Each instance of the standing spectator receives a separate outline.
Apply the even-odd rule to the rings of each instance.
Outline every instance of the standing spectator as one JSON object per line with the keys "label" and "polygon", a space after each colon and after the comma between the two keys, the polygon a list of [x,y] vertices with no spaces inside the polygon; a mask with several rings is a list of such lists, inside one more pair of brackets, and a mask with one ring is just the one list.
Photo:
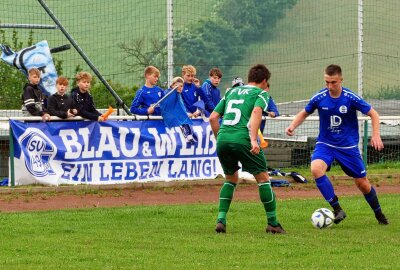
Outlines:
{"label": "standing spectator", "polygon": [[195,117],[199,116],[201,112],[198,108],[195,103],[201,99],[204,103],[205,107],[211,108],[213,106],[211,102],[207,97],[201,90],[200,84],[200,80],[195,77],[197,72],[194,66],[190,65],[182,66],[182,75],[184,82],[182,93],[182,97],[186,108],[188,112],[190,117]]}
{"label": "standing spectator", "polygon": [[130,112],[134,114],[141,115],[154,115],[158,116],[162,114],[159,107],[151,106],[161,99],[164,95],[164,90],[157,86],[157,84],[160,75],[160,71],[156,67],[152,66],[147,66],[144,71],[145,83],[137,92],[133,100],[130,108]]}
{"label": "standing spectator", "polygon": [[93,121],[97,121],[101,122],[105,120],[101,115],[101,114],[96,108],[92,97],[89,91],[92,79],[92,76],[87,72],[82,71],[76,75],[77,87],[71,90],[71,95],[73,102],[73,106],[77,111],[79,116]]}
{"label": "standing spectator", "polygon": [[70,96],[66,95],[66,91],[68,87],[68,79],[64,77],[58,77],[56,81],[56,85],[57,93],[56,93],[49,97],[48,102],[48,110],[51,115],[56,116],[60,118],[65,119],[73,117],[78,113],[76,109],[73,108],[73,102]]}
{"label": "standing spectator", "polygon": [[212,112],[221,99],[221,93],[219,88],[218,87],[221,81],[222,75],[222,71],[218,68],[211,68],[209,72],[209,78],[204,82],[202,86],[202,90],[203,92],[210,102],[206,105],[205,109],[210,112]]}
{"label": "standing spectator", "polygon": [[44,104],[45,100],[45,96],[39,88],[38,86],[40,79],[41,73],[39,69],[35,68],[28,69],[28,78],[29,82],[24,87],[22,97],[23,104],[22,107],[22,111],[25,116],[41,116],[43,121],[50,120],[50,116],[47,111]]}

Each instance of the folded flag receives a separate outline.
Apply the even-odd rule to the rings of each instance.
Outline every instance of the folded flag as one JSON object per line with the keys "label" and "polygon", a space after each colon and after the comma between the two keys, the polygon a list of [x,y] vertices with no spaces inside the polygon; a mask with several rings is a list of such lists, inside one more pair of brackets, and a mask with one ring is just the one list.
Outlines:
{"label": "folded flag", "polygon": [[205,108],[205,104],[203,100],[200,100],[196,102],[192,105],[195,107],[200,111],[201,115],[201,116],[205,122],[207,122],[210,120],[208,119],[211,113],[206,110]]}
{"label": "folded flag", "polygon": [[[181,95],[177,91],[173,89],[169,89],[165,96],[166,96],[159,104],[161,110],[161,114],[163,118],[164,124],[169,128],[180,126],[186,124],[193,125],[192,120],[188,116]],[[172,91],[172,93],[169,92]]]}
{"label": "folded flag", "polygon": [[8,64],[17,68],[28,78],[28,70],[32,68],[38,68],[41,72],[41,79],[39,85],[39,87],[46,96],[50,96],[56,92],[56,84],[57,74],[50,51],[48,44],[46,40],[39,42],[32,46],[22,49],[17,52],[12,51],[7,45],[0,44],[0,47],[2,51],[1,59]]}

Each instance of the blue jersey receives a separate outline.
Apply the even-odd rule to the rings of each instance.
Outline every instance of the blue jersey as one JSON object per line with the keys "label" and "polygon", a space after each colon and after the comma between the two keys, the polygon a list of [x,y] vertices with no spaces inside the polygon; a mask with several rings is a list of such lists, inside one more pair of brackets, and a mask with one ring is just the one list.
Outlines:
{"label": "blue jersey", "polygon": [[[138,90],[135,97],[132,102],[130,109],[130,112],[134,114],[141,115],[148,115],[147,111],[149,107],[159,101],[164,95],[164,90],[157,86],[155,86],[151,88],[144,86],[142,88]],[[153,114],[151,115],[161,115],[160,107],[156,107]]]}
{"label": "blue jersey", "polygon": [[201,88],[202,88],[202,90],[207,97],[210,102],[209,104],[205,104],[206,108],[209,112],[212,112],[221,99],[221,94],[219,89],[211,83],[211,81],[207,79],[203,84]]}
{"label": "blue jersey", "polygon": [[327,88],[321,90],[311,98],[304,110],[311,115],[317,108],[319,116],[319,134],[317,139],[317,143],[322,143],[336,147],[354,147],[358,145],[359,139],[357,110],[365,114],[369,112],[372,106],[358,96],[349,89],[342,87],[342,92],[339,98],[334,98],[331,97]]}
{"label": "blue jersey", "polygon": [[193,113],[197,110],[197,106],[193,105],[200,99],[203,100],[205,105],[205,108],[208,112],[212,105],[210,105],[210,101],[200,87],[197,87],[195,84],[191,83],[184,83],[182,91],[182,98],[184,102],[184,104],[188,112]]}

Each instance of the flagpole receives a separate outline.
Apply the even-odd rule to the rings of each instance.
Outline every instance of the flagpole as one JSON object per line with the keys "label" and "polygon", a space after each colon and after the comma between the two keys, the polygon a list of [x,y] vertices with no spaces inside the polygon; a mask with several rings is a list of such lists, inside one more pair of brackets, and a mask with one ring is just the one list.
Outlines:
{"label": "flagpole", "polygon": [[162,102],[177,89],[179,85],[176,86],[163,97],[158,101],[154,104],[150,106],[153,107],[153,108],[157,106]]}

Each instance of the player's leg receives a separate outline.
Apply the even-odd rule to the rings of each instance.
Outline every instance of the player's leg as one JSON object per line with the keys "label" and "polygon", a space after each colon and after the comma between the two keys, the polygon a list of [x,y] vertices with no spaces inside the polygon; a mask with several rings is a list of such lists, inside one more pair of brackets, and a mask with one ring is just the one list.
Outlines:
{"label": "player's leg", "polygon": [[315,180],[317,186],[326,201],[330,204],[334,211],[336,224],[340,223],[346,216],[345,212],[342,209],[337,196],[335,193],[334,188],[331,182],[327,176],[326,172],[328,168],[334,160],[334,152],[330,147],[323,144],[317,144],[312,156],[311,168],[311,172]]}
{"label": "player's leg", "polygon": [[240,161],[243,167],[243,170],[253,174],[258,184],[259,190],[259,195],[260,199],[263,204],[265,211],[267,219],[267,227],[266,229],[267,233],[286,233],[280,224],[277,218],[276,201],[275,195],[271,187],[271,185],[267,171],[267,166],[265,156],[262,151],[257,155],[251,154],[247,147],[240,152],[242,152],[241,156]]}
{"label": "player's leg", "polygon": [[232,175],[225,175],[226,180],[221,188],[219,198],[219,207],[217,221],[216,230],[219,234],[220,232],[225,233],[226,231],[226,218],[233,196],[236,186],[238,182],[238,172],[236,172]]}
{"label": "player's leg", "polygon": [[367,202],[370,206],[374,213],[376,218],[377,219],[379,224],[384,225],[388,225],[389,223],[387,219],[383,213],[378,199],[377,194],[374,188],[370,183],[367,177],[364,177],[360,178],[356,178],[354,179],[355,183],[359,189],[363,194]]}
{"label": "player's leg", "polygon": [[225,174],[225,181],[220,191],[219,202],[219,207],[216,227],[215,229],[217,233],[226,233],[226,217],[229,210],[230,206],[236,186],[238,182],[238,169],[239,171],[238,161],[235,156],[235,149],[232,148],[232,144],[228,143],[220,142],[217,145],[217,154],[219,158],[222,167]]}
{"label": "player's leg", "polygon": [[366,175],[366,169],[359,150],[356,146],[355,148],[347,149],[343,150],[339,149],[336,150],[336,155],[338,162],[342,168],[345,173],[349,176],[353,177],[356,185],[363,194],[366,200],[375,214],[376,219],[378,220],[379,224],[387,225],[388,221],[382,212],[377,195],[375,190],[370,183]]}

